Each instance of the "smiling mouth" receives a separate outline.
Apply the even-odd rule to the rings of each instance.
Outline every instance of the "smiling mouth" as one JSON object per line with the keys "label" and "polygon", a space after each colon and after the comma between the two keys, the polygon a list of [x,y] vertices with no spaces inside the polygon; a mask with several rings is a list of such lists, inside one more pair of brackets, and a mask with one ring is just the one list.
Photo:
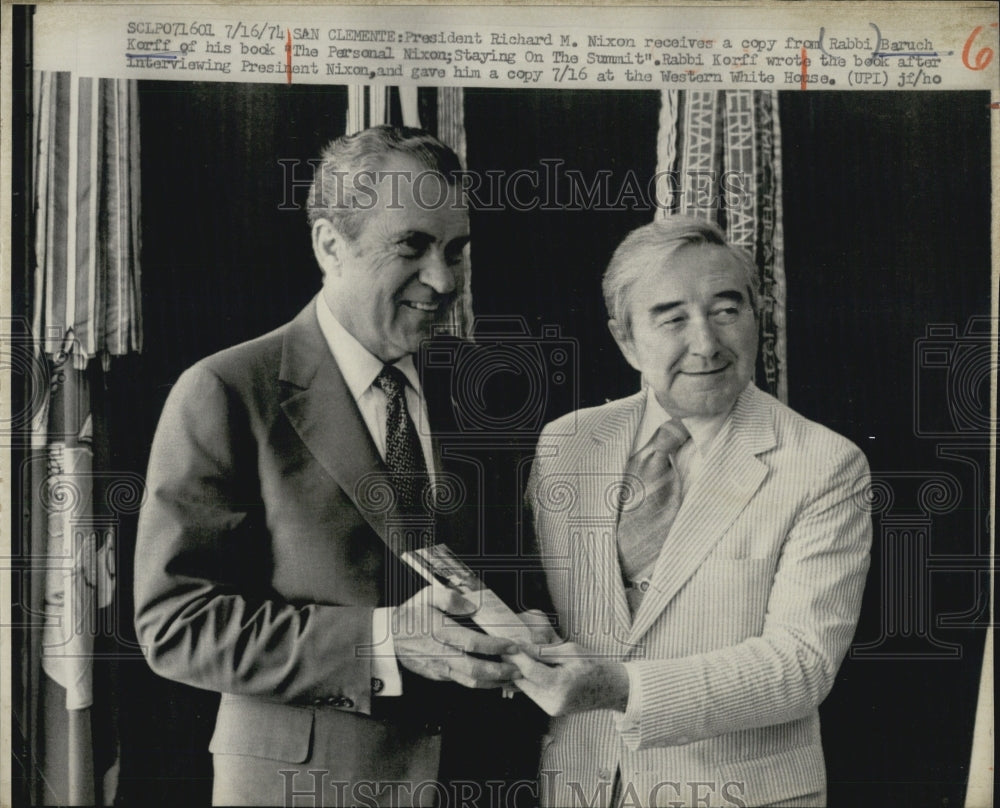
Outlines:
{"label": "smiling mouth", "polygon": [[725,371],[731,366],[728,364],[715,369],[699,371],[680,371],[686,375],[697,376],[706,376],[715,375]]}
{"label": "smiling mouth", "polygon": [[427,302],[404,300],[401,305],[423,312],[430,313],[437,312],[441,306],[441,302]]}

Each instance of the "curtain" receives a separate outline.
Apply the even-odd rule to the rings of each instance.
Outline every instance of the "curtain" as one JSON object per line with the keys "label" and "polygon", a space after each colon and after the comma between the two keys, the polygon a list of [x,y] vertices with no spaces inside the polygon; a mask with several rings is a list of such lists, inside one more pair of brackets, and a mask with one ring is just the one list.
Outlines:
{"label": "curtain", "polygon": [[36,772],[35,800],[70,805],[104,804],[113,798],[115,769],[95,740],[93,728],[95,662],[102,660],[96,645],[114,633],[113,612],[117,535],[114,511],[106,503],[121,500],[121,483],[125,481],[128,505],[137,507],[142,495],[141,480],[124,480],[94,462],[109,455],[94,444],[107,433],[99,427],[100,407],[94,408],[112,358],[141,351],[142,335],[139,252],[139,167],[136,82],[85,78],[65,73],[40,72],[34,75],[34,159],[35,257],[33,329],[37,352],[50,377],[45,397],[33,420],[29,512],[32,559],[32,609],[40,618],[31,635],[30,658],[44,675],[32,669],[32,747]]}
{"label": "curtain", "polygon": [[34,333],[42,339],[42,348],[50,355],[58,352],[69,334],[76,339],[71,362],[80,371],[96,356],[107,366],[110,357],[141,351],[139,240],[139,160],[137,87],[135,82],[72,77],[69,73],[42,72],[35,76],[35,131],[36,255]]}
{"label": "curtain", "polygon": [[[437,136],[455,151],[463,167],[468,168],[464,116],[464,93],[462,87],[442,87],[437,92]],[[462,293],[453,307],[451,325],[454,333],[469,338],[474,316],[471,289],[471,243],[465,247],[465,272]]]}
{"label": "curtain", "polygon": [[673,195],[663,196],[664,185],[657,186],[662,199],[670,201],[658,209],[657,216],[692,215],[712,220],[724,228],[730,242],[751,252],[757,264],[761,286],[760,343],[757,370],[758,385],[787,403],[787,361],[786,357],[784,243],[782,228],[781,142],[777,91],[691,91],[663,90],[657,148],[657,177],[672,176]]}
{"label": "curtain", "polygon": [[[447,87],[431,90],[408,86],[392,87],[387,86],[351,85],[348,88],[347,135],[378,124],[391,124],[422,128],[436,136],[456,153],[463,167],[467,167],[464,119],[464,95],[461,87]],[[461,293],[452,308],[445,328],[449,333],[469,337],[473,316],[471,288],[471,246],[465,246],[465,274]]]}

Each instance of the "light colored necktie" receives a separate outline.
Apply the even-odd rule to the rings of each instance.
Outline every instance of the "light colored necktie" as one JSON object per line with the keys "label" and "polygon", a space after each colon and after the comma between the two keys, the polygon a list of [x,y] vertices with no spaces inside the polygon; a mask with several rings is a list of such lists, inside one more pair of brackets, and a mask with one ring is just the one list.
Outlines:
{"label": "light colored necktie", "polygon": [[625,471],[625,490],[631,492],[622,506],[618,529],[618,550],[622,573],[627,581],[635,581],[641,573],[654,563],[679,509],[681,500],[681,483],[674,461],[675,454],[691,435],[679,420],[669,420],[660,426],[649,442],[630,458]]}

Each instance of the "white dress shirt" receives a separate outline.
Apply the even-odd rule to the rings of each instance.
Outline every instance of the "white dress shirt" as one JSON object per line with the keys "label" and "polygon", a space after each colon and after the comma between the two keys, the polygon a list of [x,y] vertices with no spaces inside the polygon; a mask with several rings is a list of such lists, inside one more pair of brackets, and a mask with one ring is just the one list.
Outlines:
{"label": "white dress shirt", "polygon": [[[675,456],[674,461],[681,482],[682,498],[700,473],[701,461],[711,443],[717,435],[728,416],[727,412],[716,416],[693,416],[679,419],[691,435],[691,440],[682,445]],[[651,387],[647,387],[647,397],[643,416],[636,434],[630,456],[634,454],[646,445],[661,425],[673,417],[660,404]]]}
{"label": "white dress shirt", "polygon": [[[334,316],[324,296],[320,293],[316,305],[318,323],[334,358],[357,405],[380,456],[385,460],[387,399],[383,391],[373,384],[385,364],[360,344]],[[372,627],[373,647],[380,651],[372,657],[372,677],[384,683],[382,689],[373,695],[386,696],[402,695],[402,682],[395,656],[389,624],[390,608],[380,607],[373,610]],[[407,407],[416,429],[429,475],[433,481],[437,472],[435,465],[426,405],[412,356],[408,355],[393,364],[405,375],[408,382],[405,391]]]}

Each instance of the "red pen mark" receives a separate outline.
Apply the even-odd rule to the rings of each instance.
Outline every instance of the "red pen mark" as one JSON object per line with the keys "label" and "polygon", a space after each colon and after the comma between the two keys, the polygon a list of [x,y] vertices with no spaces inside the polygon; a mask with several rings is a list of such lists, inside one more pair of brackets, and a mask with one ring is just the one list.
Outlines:
{"label": "red pen mark", "polygon": [[807,89],[807,52],[806,48],[801,48],[801,57],[802,67],[800,87],[802,91]]}
{"label": "red pen mark", "polygon": [[289,85],[292,83],[292,38],[290,29],[286,29],[287,35],[285,48],[286,54],[286,78]]}
{"label": "red pen mark", "polygon": [[[969,69],[974,71],[983,70],[990,64],[994,56],[994,52],[992,48],[984,47],[977,51],[972,62],[969,60],[973,43],[983,30],[985,26],[977,26],[971,33],[964,46],[962,54],[962,62]],[[989,27],[994,28],[998,27],[998,23],[991,23]]]}

